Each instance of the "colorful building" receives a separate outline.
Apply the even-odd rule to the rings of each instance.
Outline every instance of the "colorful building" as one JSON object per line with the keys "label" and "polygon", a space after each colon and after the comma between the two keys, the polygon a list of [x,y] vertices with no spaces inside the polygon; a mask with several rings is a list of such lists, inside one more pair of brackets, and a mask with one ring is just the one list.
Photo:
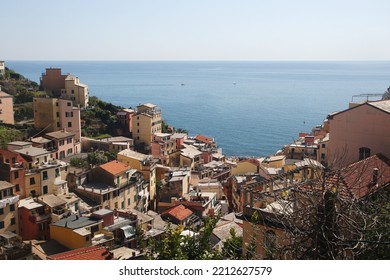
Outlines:
{"label": "colorful building", "polygon": [[0,234],[7,232],[11,232],[17,234],[18,234],[19,230],[18,219],[18,208],[17,203],[19,200],[19,196],[14,194],[13,191],[14,185],[11,184],[5,181],[0,181]]}
{"label": "colorful building", "polygon": [[34,118],[34,124],[35,128],[41,131],[46,133],[58,131],[63,130],[69,132],[74,133],[75,137],[76,143],[81,141],[81,132],[80,109],[79,107],[73,107],[73,101],[69,100],[62,99],[56,98],[33,98]]}
{"label": "colorful building", "polygon": [[137,106],[136,112],[132,118],[132,136],[135,141],[135,144],[139,150],[150,151],[151,147],[150,147],[153,140],[153,133],[162,133],[162,116],[161,111],[156,105],[147,103],[142,105]]}
{"label": "colorful building", "polygon": [[13,124],[15,123],[14,118],[14,109],[12,96],[2,91],[0,85],[0,123],[9,124]]}

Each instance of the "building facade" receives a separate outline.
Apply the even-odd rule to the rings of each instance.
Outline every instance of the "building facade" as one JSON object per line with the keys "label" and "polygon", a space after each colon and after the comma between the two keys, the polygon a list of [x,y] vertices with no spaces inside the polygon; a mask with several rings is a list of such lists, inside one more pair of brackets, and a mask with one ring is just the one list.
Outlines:
{"label": "building facade", "polygon": [[2,91],[0,85],[0,123],[10,124],[14,124],[15,123],[14,119],[14,115],[13,102],[12,96]]}
{"label": "building facade", "polygon": [[14,186],[6,181],[0,181],[0,234],[7,232],[11,232],[17,234],[18,234],[19,230],[18,221],[18,208],[17,203],[19,200],[19,195],[14,195],[13,190]]}
{"label": "building facade", "polygon": [[153,140],[153,133],[162,133],[162,116],[161,111],[156,105],[152,104],[144,104],[138,106],[135,114],[132,119],[132,129],[133,131],[132,136],[135,142],[135,145],[141,150],[150,151],[150,147]]}
{"label": "building facade", "polygon": [[367,158],[373,154],[381,153],[387,157],[390,157],[390,100],[384,100],[382,101],[368,102],[355,106],[343,111],[333,114],[328,117],[330,130],[328,147],[327,164],[333,167],[340,167],[345,166],[353,162]]}
{"label": "building facade", "polygon": [[78,107],[74,107],[72,101],[63,99],[55,98],[33,98],[34,116],[34,122],[35,128],[42,131],[47,133],[56,131],[63,130],[74,133],[76,142],[81,142],[81,129],[80,110]]}

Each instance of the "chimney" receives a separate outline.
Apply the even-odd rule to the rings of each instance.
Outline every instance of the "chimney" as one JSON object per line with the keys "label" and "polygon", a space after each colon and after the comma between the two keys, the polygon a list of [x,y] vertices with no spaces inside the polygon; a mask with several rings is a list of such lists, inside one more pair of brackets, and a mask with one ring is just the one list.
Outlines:
{"label": "chimney", "polygon": [[378,183],[379,170],[378,168],[374,168],[373,171],[372,182],[372,186],[376,186]]}

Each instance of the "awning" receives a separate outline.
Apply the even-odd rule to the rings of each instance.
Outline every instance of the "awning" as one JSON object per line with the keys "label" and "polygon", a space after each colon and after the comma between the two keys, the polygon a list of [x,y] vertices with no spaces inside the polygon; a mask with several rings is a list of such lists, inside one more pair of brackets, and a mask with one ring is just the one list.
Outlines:
{"label": "awning", "polygon": [[126,238],[129,238],[135,235],[135,228],[132,226],[126,225],[128,226],[121,227],[121,228],[123,231]]}

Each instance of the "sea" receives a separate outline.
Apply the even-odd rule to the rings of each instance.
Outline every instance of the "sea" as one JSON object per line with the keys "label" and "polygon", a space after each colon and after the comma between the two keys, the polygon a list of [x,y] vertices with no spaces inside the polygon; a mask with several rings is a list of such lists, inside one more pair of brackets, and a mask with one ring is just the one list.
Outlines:
{"label": "sea", "polygon": [[366,94],[379,94],[369,99],[379,99],[390,85],[390,61],[359,61],[353,62],[331,61],[174,61],[6,61],[6,66],[39,83],[40,77],[47,67],[62,68],[62,73],[70,73],[79,77],[81,82],[88,85],[90,94],[108,102],[130,108],[134,108],[139,104],[152,103],[161,107],[163,117],[169,125],[188,130],[190,136],[201,134],[215,138],[223,153],[229,156],[248,157],[260,157],[273,154],[297,138],[299,132],[310,132],[313,127],[322,123],[329,113],[346,109],[350,101],[360,101],[365,99],[355,95]]}

